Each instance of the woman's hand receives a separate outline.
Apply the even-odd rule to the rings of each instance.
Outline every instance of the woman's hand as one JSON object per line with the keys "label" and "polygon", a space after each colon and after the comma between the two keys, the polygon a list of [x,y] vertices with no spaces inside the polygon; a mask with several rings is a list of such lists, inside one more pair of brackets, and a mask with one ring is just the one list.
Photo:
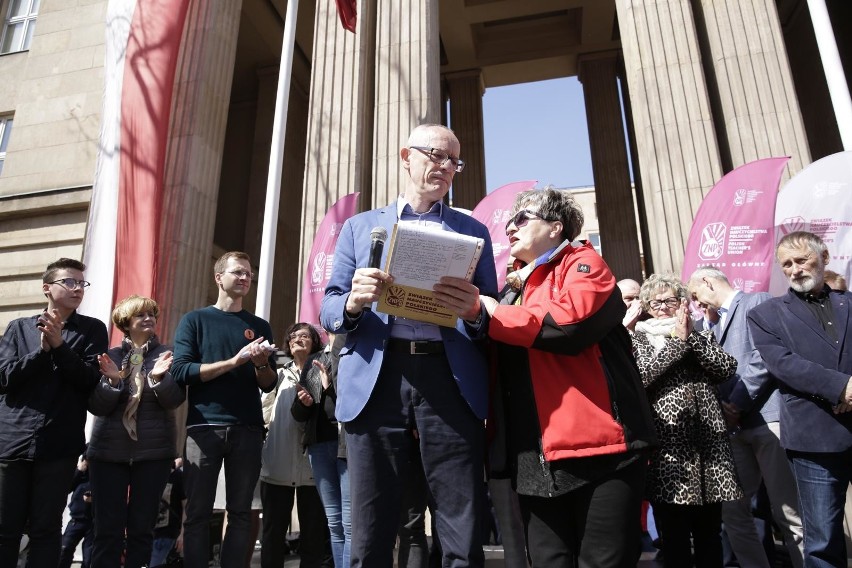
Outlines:
{"label": "woman's hand", "polygon": [[99,369],[102,375],[108,378],[111,386],[115,388],[119,385],[122,379],[119,369],[108,355],[105,353],[98,356]]}
{"label": "woman's hand", "polygon": [[638,300],[632,300],[626,311],[626,315],[623,319],[623,326],[629,330],[634,331],[635,326],[641,316],[642,312],[641,302]]}
{"label": "woman's hand", "polygon": [[682,298],[681,305],[676,312],[675,316],[676,320],[674,331],[674,336],[685,342],[693,328],[693,323],[689,313],[687,300]]}
{"label": "woman's hand", "polygon": [[480,296],[480,302],[485,308],[489,316],[492,316],[496,308],[499,304],[497,300],[488,296]]}
{"label": "woman's hand", "polygon": [[153,368],[150,373],[151,380],[156,384],[160,382],[165,374],[170,368],[173,361],[173,351],[165,351],[158,357]]}
{"label": "woman's hand", "polygon": [[314,404],[314,400],[307,390],[302,385],[297,383],[296,385],[298,401],[305,406],[309,407]]}
{"label": "woman's hand", "polygon": [[331,383],[326,366],[321,362],[317,360],[313,360],[313,365],[318,371],[320,375],[321,382],[323,390],[328,389]]}

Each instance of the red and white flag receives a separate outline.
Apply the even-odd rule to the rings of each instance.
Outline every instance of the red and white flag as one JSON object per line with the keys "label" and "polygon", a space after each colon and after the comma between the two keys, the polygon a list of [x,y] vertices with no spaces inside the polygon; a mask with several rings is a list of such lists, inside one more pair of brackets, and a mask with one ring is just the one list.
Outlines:
{"label": "red and white flag", "polygon": [[[189,0],[110,0],[107,9],[105,60],[105,85],[99,151],[88,221],[83,260],[87,265],[87,279],[93,283],[81,307],[82,312],[102,320],[109,326],[111,309],[116,302],[134,293],[156,299],[159,238],[162,211],[165,164],[175,73]],[[120,336],[113,329],[113,344]]]}

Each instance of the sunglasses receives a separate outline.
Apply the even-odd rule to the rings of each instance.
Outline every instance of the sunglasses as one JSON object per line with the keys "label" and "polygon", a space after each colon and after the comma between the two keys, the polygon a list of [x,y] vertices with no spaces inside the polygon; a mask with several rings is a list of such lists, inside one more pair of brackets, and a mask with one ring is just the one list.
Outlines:
{"label": "sunglasses", "polygon": [[505,230],[508,235],[509,230],[509,226],[513,224],[518,229],[526,225],[529,220],[534,219],[539,219],[547,222],[551,222],[555,220],[541,216],[539,213],[529,210],[521,209],[506,223]]}

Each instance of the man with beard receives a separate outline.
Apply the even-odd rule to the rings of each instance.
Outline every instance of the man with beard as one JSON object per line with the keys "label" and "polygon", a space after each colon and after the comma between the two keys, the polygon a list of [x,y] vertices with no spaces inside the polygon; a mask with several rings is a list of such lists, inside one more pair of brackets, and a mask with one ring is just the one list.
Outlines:
{"label": "man with beard", "polygon": [[752,308],[747,317],[755,346],[762,357],[767,369],[778,381],[783,400],[780,413],[781,442],[793,467],[799,491],[804,532],[804,566],[820,566],[847,567],[846,551],[842,521],[846,490],[852,476],[852,407],[852,354],[846,341],[852,338],[852,321],[849,308],[852,295],[845,291],[833,290],[825,284],[825,267],[829,261],[828,249],[822,239],[810,232],[793,232],[781,239],[776,248],[776,258],[790,285],[788,292]]}

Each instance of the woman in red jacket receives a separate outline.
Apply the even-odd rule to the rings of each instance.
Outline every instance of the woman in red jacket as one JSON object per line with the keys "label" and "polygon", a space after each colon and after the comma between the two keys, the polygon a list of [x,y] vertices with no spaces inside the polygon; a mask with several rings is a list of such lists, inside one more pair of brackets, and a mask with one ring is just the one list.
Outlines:
{"label": "woman in red jacket", "polygon": [[507,466],[520,501],[529,554],[534,567],[596,566],[603,567],[635,567],[639,557],[640,513],[647,456],[644,450],[656,442],[649,407],[631,349],[630,339],[621,322],[626,310],[612,273],[590,244],[573,242],[583,226],[582,212],[570,193],[549,189],[524,192],[517,197],[511,218],[506,227],[516,271],[509,275],[499,303],[490,298],[481,298],[489,315],[488,335],[497,342],[498,404],[503,412],[494,418],[505,437]]}

